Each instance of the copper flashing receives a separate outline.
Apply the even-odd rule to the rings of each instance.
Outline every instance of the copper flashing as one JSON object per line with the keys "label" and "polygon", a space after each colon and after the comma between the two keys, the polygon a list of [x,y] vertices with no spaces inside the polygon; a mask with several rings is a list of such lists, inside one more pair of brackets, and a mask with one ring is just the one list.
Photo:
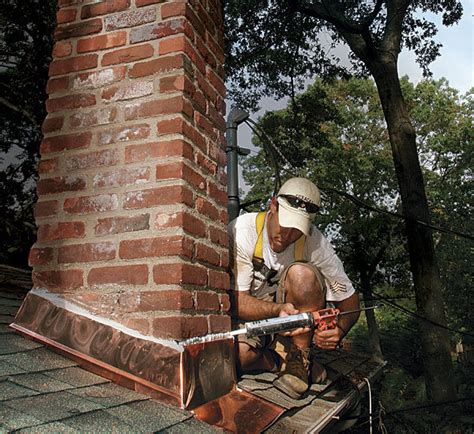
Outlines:
{"label": "copper flashing", "polygon": [[232,390],[231,392],[213,401],[207,403],[193,410],[197,418],[210,424],[216,426],[223,428],[228,431],[241,434],[250,433],[260,433],[277,419],[285,410],[284,408],[246,392],[237,390]]}
{"label": "copper flashing", "polygon": [[66,302],[59,302],[60,296],[30,292],[25,299],[11,327],[25,335],[41,342],[58,352],[77,361],[81,366],[126,387],[148,394],[162,401],[190,409],[230,392],[235,386],[235,366],[233,340],[224,340],[184,347],[173,341],[167,341],[149,337],[133,335],[124,328],[115,327],[106,321],[100,322],[98,318],[72,311]]}

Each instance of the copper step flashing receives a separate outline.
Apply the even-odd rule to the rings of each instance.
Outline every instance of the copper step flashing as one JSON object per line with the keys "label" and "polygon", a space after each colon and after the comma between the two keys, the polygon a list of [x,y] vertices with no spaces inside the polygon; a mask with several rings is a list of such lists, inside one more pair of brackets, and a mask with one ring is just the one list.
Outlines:
{"label": "copper step flashing", "polygon": [[232,339],[221,340],[207,343],[184,346],[174,341],[144,336],[113,321],[93,315],[56,294],[43,290],[32,290],[27,295],[11,326],[15,330],[48,346],[60,353],[76,361],[82,367],[126,387],[149,395],[164,402],[188,409],[192,409],[223,396],[235,389],[236,382],[234,344]]}

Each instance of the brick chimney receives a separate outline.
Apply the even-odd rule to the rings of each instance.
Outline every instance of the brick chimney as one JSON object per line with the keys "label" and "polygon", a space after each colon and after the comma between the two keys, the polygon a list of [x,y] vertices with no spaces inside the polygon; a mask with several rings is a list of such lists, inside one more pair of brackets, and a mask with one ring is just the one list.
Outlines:
{"label": "brick chimney", "polygon": [[[12,326],[22,332],[41,340],[104,375],[140,390],[146,390],[186,408],[193,401],[205,401],[219,394],[201,385],[199,399],[190,395],[190,377],[202,374],[194,365],[213,360],[207,368],[220,377],[223,390],[232,384],[232,347],[226,342],[194,349],[191,355],[176,342],[186,338],[230,329],[227,264],[226,212],[224,122],[223,24],[220,0],[165,1],[161,0],[59,0],[53,57],[49,72],[47,108],[39,167],[38,200],[35,212],[39,235],[30,255],[34,285]],[[220,359],[227,360],[220,370]]]}

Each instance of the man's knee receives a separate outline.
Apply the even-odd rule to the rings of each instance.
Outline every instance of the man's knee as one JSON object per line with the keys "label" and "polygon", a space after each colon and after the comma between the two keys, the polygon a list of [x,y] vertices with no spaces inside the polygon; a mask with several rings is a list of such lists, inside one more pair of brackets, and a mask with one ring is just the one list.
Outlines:
{"label": "man's knee", "polygon": [[286,295],[285,299],[302,300],[313,300],[319,302],[324,300],[325,295],[321,280],[314,269],[303,264],[295,263],[288,270],[284,284],[284,287]]}

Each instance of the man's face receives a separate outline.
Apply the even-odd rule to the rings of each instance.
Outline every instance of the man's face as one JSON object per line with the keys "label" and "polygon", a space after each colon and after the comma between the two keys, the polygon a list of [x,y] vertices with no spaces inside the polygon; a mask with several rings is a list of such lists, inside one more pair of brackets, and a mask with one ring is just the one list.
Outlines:
{"label": "man's face", "polygon": [[280,226],[278,216],[278,204],[274,197],[270,205],[270,214],[269,214],[267,227],[270,246],[274,252],[278,253],[282,252],[304,234],[301,231],[295,228],[289,228]]}

